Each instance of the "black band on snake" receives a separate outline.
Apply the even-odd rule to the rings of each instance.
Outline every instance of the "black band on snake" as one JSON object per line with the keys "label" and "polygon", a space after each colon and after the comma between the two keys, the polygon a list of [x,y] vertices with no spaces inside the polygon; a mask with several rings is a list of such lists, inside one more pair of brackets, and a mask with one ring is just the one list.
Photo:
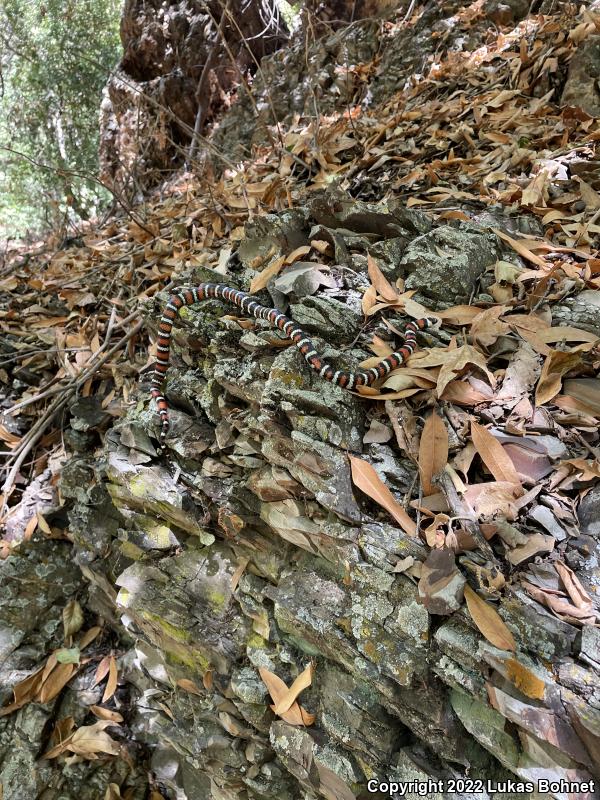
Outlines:
{"label": "black band on snake", "polygon": [[169,364],[170,342],[172,327],[180,308],[193,305],[209,298],[215,298],[239,307],[246,314],[265,320],[285,333],[300,351],[311,368],[319,373],[320,377],[343,388],[350,390],[358,386],[368,386],[405,362],[416,348],[416,332],[431,326],[435,321],[424,318],[409,322],[404,330],[404,346],[379,362],[376,366],[361,372],[351,372],[336,370],[319,356],[307,334],[279,310],[261,305],[255,297],[222,284],[203,283],[192,289],[180,289],[170,297],[160,321],[157,343],[157,356],[151,386],[151,396],[155,399],[161,421],[160,441],[162,445],[169,429],[169,406],[162,392],[162,383]]}

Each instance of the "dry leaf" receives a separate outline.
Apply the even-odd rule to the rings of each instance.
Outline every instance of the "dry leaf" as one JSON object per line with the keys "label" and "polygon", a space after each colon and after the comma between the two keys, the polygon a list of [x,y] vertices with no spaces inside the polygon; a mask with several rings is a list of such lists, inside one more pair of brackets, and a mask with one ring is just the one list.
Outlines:
{"label": "dry leaf", "polygon": [[532,252],[524,243],[509,236],[509,235],[498,229],[492,229],[495,234],[505,241],[520,255],[525,259],[541,267],[547,267],[550,265],[544,259]]}
{"label": "dry leaf", "polygon": [[36,516],[37,518],[37,522],[38,526],[43,533],[48,536],[51,536],[51,530],[48,524],[43,516],[38,512]]}
{"label": "dry leaf", "polygon": [[110,656],[107,655],[103,657],[99,663],[95,673],[95,678],[92,686],[95,686],[99,683],[105,678],[109,671],[110,667]]}
{"label": "dry leaf", "polygon": [[394,498],[390,491],[385,485],[372,465],[362,459],[349,455],[353,483],[362,491],[391,514],[406,534],[415,537],[417,533],[416,525],[407,513]]}
{"label": "dry leaf", "polygon": [[437,316],[443,321],[452,325],[465,326],[470,325],[472,322],[484,309],[476,306],[464,305],[457,305],[441,311],[437,312]]}
{"label": "dry leaf", "polygon": [[94,626],[87,631],[82,635],[80,640],[78,644],[80,650],[84,649],[99,635],[102,629],[98,626]]}
{"label": "dry leaf", "polygon": [[[279,702],[285,698],[288,692],[288,688],[284,682],[276,675],[265,668],[259,668],[259,673],[269,692],[274,702],[270,709],[274,710]],[[280,714],[281,718],[293,725],[310,725],[314,722],[315,716],[301,708],[297,702],[294,702],[288,710]]]}
{"label": "dry leaf", "polygon": [[200,696],[203,696],[203,693],[194,681],[185,678],[181,678],[176,681],[176,685],[181,688],[186,692]]}
{"label": "dry leaf", "polygon": [[76,600],[72,599],[67,604],[63,610],[62,616],[63,618],[64,636],[67,638],[78,632],[81,628],[83,624],[83,613],[80,605]]}
{"label": "dry leaf", "polygon": [[118,784],[110,783],[107,787],[104,795],[103,800],[122,800],[123,796],[121,794]]}
{"label": "dry leaf", "polygon": [[285,264],[290,265],[296,261],[302,256],[309,254],[311,250],[311,246],[307,245],[303,245],[298,247],[287,256],[285,258]]}
{"label": "dry leaf", "polygon": [[432,483],[432,478],[439,474],[445,467],[448,459],[448,433],[444,422],[434,410],[426,419],[420,441],[418,463],[424,496],[431,495],[434,490]]}
{"label": "dry leaf", "polygon": [[109,663],[109,669],[108,678],[102,699],[103,703],[107,702],[113,695],[117,687],[118,673],[116,660],[114,656],[110,656]]}
{"label": "dry leaf", "polygon": [[75,671],[75,665],[71,663],[58,663],[50,673],[42,685],[37,697],[40,703],[47,703],[54,699],[62,690],[71,678]]}
{"label": "dry leaf", "polygon": [[246,569],[248,564],[250,560],[249,558],[241,558],[239,561],[238,566],[231,577],[231,591],[234,592],[237,588],[240,579],[242,575]]}
{"label": "dry leaf", "polygon": [[67,750],[90,760],[96,760],[98,753],[117,755],[121,752],[121,745],[110,737],[104,730],[109,726],[114,726],[113,722],[106,720],[100,720],[92,725],[80,727],[65,740],[45,753],[43,757],[47,759],[54,758]]}
{"label": "dry leaf", "polygon": [[510,458],[502,446],[486,428],[473,421],[471,424],[471,436],[476,449],[483,462],[497,481],[512,483],[520,486],[521,482],[514,466]]}
{"label": "dry leaf", "polygon": [[500,649],[514,651],[516,650],[516,645],[512,634],[493,606],[482,600],[467,583],[464,588],[464,594],[469,612],[478,629],[488,641]]}
{"label": "dry leaf", "polygon": [[377,292],[374,286],[369,286],[364,293],[362,299],[361,303],[362,311],[365,316],[368,316],[372,314],[376,301],[376,296]]}
{"label": "dry leaf", "polygon": [[581,363],[581,356],[577,353],[550,350],[550,351],[544,363],[536,391],[535,398],[536,405],[540,406],[549,401],[560,392],[562,377],[575,367]]}
{"label": "dry leaf", "polygon": [[103,707],[98,705],[92,705],[88,708],[94,715],[100,719],[109,720],[115,723],[119,723],[123,721],[123,716],[119,712],[109,709]]}
{"label": "dry leaf", "polygon": [[394,303],[399,299],[398,294],[383,274],[375,261],[369,253],[367,257],[368,267],[368,273],[372,284],[375,288],[379,296],[385,301],[390,303]]}
{"label": "dry leaf", "polygon": [[592,599],[588,593],[584,588],[572,569],[561,561],[556,561],[554,564],[555,569],[559,575],[563,584],[573,603],[576,607],[591,612],[593,605]]}
{"label": "dry leaf", "polygon": [[286,694],[277,702],[273,712],[279,715],[288,710],[299,695],[304,689],[311,685],[314,668],[311,662],[301,674],[293,681],[292,686],[288,689]]}
{"label": "dry leaf", "polygon": [[495,384],[494,377],[488,368],[484,356],[472,346],[464,345],[460,347],[437,348],[424,352],[417,353],[417,358],[412,358],[411,363],[420,368],[436,366],[441,366],[437,381],[437,394],[439,398],[448,383],[455,379],[468,369],[475,367],[482,371],[487,377],[491,386]]}
{"label": "dry leaf", "polygon": [[266,287],[270,279],[279,273],[282,267],[285,263],[285,257],[281,256],[274,261],[251,280],[250,287],[250,293],[252,294],[257,292]]}
{"label": "dry leaf", "polygon": [[12,703],[0,708],[0,717],[5,716],[22,707],[36,697],[43,680],[44,667],[41,668],[14,686],[13,691],[14,699]]}

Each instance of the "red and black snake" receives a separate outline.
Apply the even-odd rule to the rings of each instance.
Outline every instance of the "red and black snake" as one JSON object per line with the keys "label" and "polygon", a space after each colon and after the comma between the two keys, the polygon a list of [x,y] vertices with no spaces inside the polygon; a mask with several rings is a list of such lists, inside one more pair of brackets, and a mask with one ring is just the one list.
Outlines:
{"label": "red and black snake", "polygon": [[350,390],[358,386],[368,386],[405,362],[416,348],[416,332],[432,326],[436,321],[424,318],[407,323],[404,333],[404,346],[379,362],[376,366],[361,372],[351,372],[336,370],[319,356],[307,334],[279,310],[261,305],[255,297],[222,284],[203,283],[192,289],[180,289],[170,297],[160,321],[157,343],[157,359],[151,384],[151,396],[155,399],[161,420],[160,443],[164,443],[169,427],[169,406],[162,392],[162,383],[169,364],[170,342],[173,323],[180,308],[196,304],[205,299],[215,298],[239,307],[246,314],[265,320],[285,333],[294,343],[312,369],[319,373],[320,377],[343,388]]}

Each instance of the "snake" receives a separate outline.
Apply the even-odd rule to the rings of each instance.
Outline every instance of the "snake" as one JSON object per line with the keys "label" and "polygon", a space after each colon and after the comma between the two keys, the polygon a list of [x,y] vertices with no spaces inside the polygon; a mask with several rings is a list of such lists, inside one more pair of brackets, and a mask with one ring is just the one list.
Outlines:
{"label": "snake", "polygon": [[169,405],[162,391],[162,385],[169,365],[170,345],[173,324],[181,308],[194,305],[208,299],[217,299],[238,307],[246,314],[266,321],[283,332],[295,345],[311,368],[327,381],[348,390],[361,386],[369,386],[406,362],[416,347],[416,333],[436,324],[436,320],[424,317],[407,323],[403,333],[404,343],[401,348],[381,360],[374,366],[366,370],[354,372],[335,369],[318,354],[310,337],[291,319],[277,309],[262,305],[256,297],[223,284],[215,283],[202,283],[195,287],[178,289],[169,298],[160,320],[157,339],[157,357],[151,382],[150,395],[155,400],[160,420],[160,442],[162,446],[169,431]]}

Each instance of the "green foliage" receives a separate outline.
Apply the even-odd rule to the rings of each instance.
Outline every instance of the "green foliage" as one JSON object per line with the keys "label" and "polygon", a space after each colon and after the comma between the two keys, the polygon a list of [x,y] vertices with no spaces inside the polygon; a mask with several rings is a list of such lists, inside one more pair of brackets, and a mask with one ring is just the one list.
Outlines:
{"label": "green foliage", "polygon": [[120,0],[2,0],[0,4],[0,65],[2,72],[0,107],[0,238],[64,225],[66,221],[75,222],[94,213],[107,198],[107,193],[88,177],[98,174],[98,120],[103,87],[120,56],[119,34]]}

